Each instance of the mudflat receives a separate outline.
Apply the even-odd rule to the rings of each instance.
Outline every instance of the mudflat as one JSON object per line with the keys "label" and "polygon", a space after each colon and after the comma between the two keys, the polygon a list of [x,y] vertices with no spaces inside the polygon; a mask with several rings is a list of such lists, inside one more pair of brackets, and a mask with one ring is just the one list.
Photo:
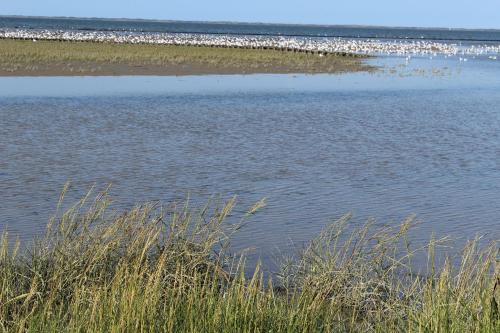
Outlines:
{"label": "mudflat", "polygon": [[161,76],[178,75],[239,74],[273,73],[277,74],[296,73],[338,73],[364,71],[374,71],[374,67],[365,63],[367,57],[350,54],[322,54],[274,50],[186,46],[84,42],[0,39],[0,76],[55,76],[104,75],[108,76],[119,75],[157,75]]}

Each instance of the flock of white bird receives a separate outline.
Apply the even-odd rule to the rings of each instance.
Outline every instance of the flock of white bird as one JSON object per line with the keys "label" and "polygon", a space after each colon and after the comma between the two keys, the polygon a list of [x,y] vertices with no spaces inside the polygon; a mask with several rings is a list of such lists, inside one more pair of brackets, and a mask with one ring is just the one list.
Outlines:
{"label": "flock of white bird", "polygon": [[121,43],[199,46],[231,48],[275,49],[284,51],[307,52],[317,53],[321,55],[332,53],[338,53],[372,55],[393,55],[409,57],[416,56],[423,56],[434,57],[439,55],[447,57],[452,56],[458,57],[460,61],[467,61],[467,57],[485,56],[494,61],[500,53],[500,44],[488,44],[463,46],[458,44],[432,41],[420,40],[409,41],[403,40],[385,41],[369,39],[356,39],[334,38],[267,36],[231,35],[171,33],[147,33],[100,31],[33,30],[19,29],[0,29],[0,38],[38,40],[88,41]]}

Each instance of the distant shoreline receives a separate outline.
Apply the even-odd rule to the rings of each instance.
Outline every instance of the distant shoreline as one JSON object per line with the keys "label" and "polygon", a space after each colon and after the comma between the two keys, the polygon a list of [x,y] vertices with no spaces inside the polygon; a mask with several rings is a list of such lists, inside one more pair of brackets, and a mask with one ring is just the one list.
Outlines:
{"label": "distant shoreline", "polygon": [[63,20],[67,19],[72,20],[90,20],[128,22],[146,22],[169,23],[177,22],[188,23],[229,24],[238,24],[259,26],[262,25],[289,26],[317,27],[334,28],[340,27],[343,28],[349,28],[392,29],[416,29],[424,31],[427,30],[440,30],[447,31],[451,30],[458,31],[500,31],[500,28],[487,27],[489,28],[481,27],[468,28],[460,27],[428,26],[424,27],[412,26],[397,26],[354,24],[325,24],[303,23],[293,22],[289,23],[283,22],[259,22],[237,21],[213,21],[191,20],[162,19],[144,18],[107,17],[89,17],[67,16],[51,16],[17,15],[0,15],[0,18],[7,18],[48,19]]}
{"label": "distant shoreline", "polygon": [[361,71],[374,71],[375,67],[367,65],[364,61],[366,57],[335,54],[322,54],[269,49],[221,48],[213,47],[108,43],[56,41],[38,40],[34,42],[30,40],[0,39],[0,76],[100,76],[145,75],[172,76],[195,75],[256,74],[260,73],[281,74],[303,73],[307,74],[356,72]]}

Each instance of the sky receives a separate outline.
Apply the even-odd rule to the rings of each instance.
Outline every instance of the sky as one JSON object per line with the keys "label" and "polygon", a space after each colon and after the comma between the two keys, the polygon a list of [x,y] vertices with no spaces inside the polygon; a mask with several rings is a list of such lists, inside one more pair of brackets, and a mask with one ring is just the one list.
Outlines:
{"label": "sky", "polygon": [[365,25],[460,28],[500,28],[500,0],[369,0],[316,0],[180,0],[0,0],[0,15],[62,16],[115,18],[132,18],[178,20],[261,22],[277,23]]}

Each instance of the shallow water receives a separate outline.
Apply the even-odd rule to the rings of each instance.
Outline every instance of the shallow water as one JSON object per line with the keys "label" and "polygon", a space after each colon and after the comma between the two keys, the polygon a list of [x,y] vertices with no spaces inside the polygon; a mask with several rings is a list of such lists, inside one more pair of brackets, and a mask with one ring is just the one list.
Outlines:
{"label": "shallow water", "polygon": [[407,67],[403,58],[376,59],[386,69],[376,74],[361,73],[340,75],[275,75],[172,77],[0,78],[0,226],[27,240],[43,229],[48,217],[54,210],[60,192],[66,180],[73,183],[70,200],[82,195],[92,184],[113,184],[112,193],[115,202],[123,207],[147,200],[181,200],[189,194],[196,204],[217,193],[226,198],[237,195],[243,209],[265,196],[269,205],[255,216],[239,235],[236,243],[243,247],[255,247],[254,256],[268,257],[276,248],[287,249],[292,242],[297,245],[314,237],[329,222],[347,212],[354,212],[353,223],[358,224],[372,216],[382,223],[397,223],[414,212],[421,222],[416,232],[417,241],[427,241],[432,233],[465,238],[482,233],[490,240],[500,236],[500,131],[500,62],[482,58],[459,64],[456,59],[413,59]]}

